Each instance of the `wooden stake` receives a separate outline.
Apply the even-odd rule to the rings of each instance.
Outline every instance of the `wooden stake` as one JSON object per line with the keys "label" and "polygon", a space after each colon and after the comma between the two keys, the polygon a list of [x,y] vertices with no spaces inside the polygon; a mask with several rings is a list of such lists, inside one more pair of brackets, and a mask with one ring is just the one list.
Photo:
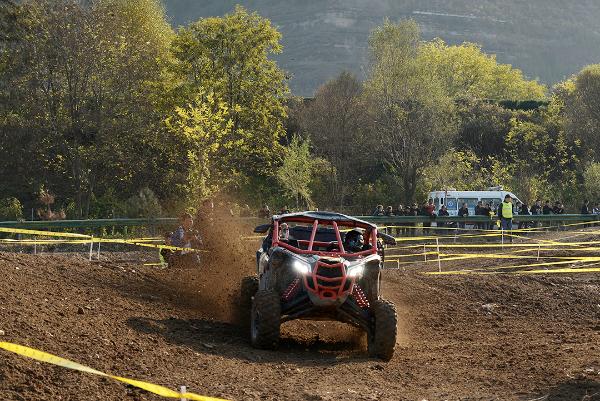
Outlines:
{"label": "wooden stake", "polygon": [[93,260],[92,259],[93,249],[93,235],[90,240],[89,257],[89,261]]}

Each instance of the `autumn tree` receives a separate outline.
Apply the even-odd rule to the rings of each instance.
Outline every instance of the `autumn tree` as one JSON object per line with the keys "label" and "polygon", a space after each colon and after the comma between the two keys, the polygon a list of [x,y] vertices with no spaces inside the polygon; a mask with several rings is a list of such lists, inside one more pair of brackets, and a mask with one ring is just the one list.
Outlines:
{"label": "autumn tree", "polygon": [[565,104],[565,121],[568,134],[579,139],[585,149],[589,151],[587,157],[591,157],[596,161],[600,161],[600,64],[588,66],[572,78],[556,88],[557,95],[561,96]]}
{"label": "autumn tree", "polygon": [[13,102],[6,113],[11,120],[3,120],[2,135],[16,142],[28,145],[31,157],[39,163],[34,172],[27,174],[31,186],[47,183],[58,193],[74,200],[74,216],[86,217],[95,196],[111,187],[123,191],[135,191],[138,184],[146,180],[145,173],[152,170],[154,154],[160,154],[159,141],[149,139],[157,133],[161,119],[155,111],[162,81],[163,61],[168,54],[172,33],[158,0],[100,0],[89,5],[73,0],[32,0],[22,3],[20,11],[25,28],[17,44],[3,50],[8,63],[2,70],[3,78],[11,87]]}
{"label": "autumn tree", "polygon": [[367,121],[366,117],[367,113],[363,96],[362,83],[351,74],[347,72],[343,72],[336,78],[322,85],[317,91],[313,100],[307,103],[302,110],[300,120],[302,128],[309,136],[314,147],[314,153],[330,161],[330,169],[327,175],[327,189],[330,193],[328,205],[343,207],[346,199],[351,195],[358,182],[369,170],[368,166],[371,161],[366,150],[373,146],[366,137]]}
{"label": "autumn tree", "polygon": [[181,81],[174,92],[180,107],[192,109],[197,102],[199,95],[211,98],[225,109],[223,118],[231,123],[231,129],[224,133],[223,141],[234,144],[230,147],[219,147],[215,155],[224,171],[219,175],[213,175],[213,184],[220,182],[226,177],[272,174],[275,166],[281,159],[281,149],[278,141],[284,134],[284,120],[286,113],[284,102],[288,92],[285,74],[269,56],[281,52],[280,33],[271,25],[269,20],[261,17],[255,13],[248,13],[243,7],[236,7],[234,12],[223,17],[202,19],[180,30],[173,44],[173,51],[176,61],[173,70]]}
{"label": "autumn tree", "polygon": [[285,196],[294,199],[296,208],[303,206],[311,208],[313,204],[311,189],[311,182],[317,174],[317,170],[327,166],[327,163],[311,154],[309,140],[303,140],[295,135],[284,151],[284,157],[282,165],[277,169],[276,176],[280,184],[284,191]]}
{"label": "autumn tree", "polygon": [[468,99],[472,98],[498,100],[539,100],[545,98],[545,87],[536,81],[528,80],[524,77],[522,72],[508,64],[499,64],[495,56],[484,53],[479,45],[472,43],[466,43],[456,46],[450,46],[440,39],[422,43],[419,49],[419,56],[424,64],[437,75],[447,90],[449,95],[455,98]]}
{"label": "autumn tree", "polygon": [[387,21],[373,31],[369,40],[371,59],[371,66],[368,80],[365,85],[373,123],[373,139],[379,146],[379,155],[383,158],[391,174],[396,177],[403,190],[404,201],[410,201],[414,199],[419,175],[425,166],[435,161],[451,144],[456,132],[454,100],[448,95],[442,83],[434,72],[426,68],[419,56],[419,49],[421,44],[420,29],[414,21],[404,21],[397,24]]}

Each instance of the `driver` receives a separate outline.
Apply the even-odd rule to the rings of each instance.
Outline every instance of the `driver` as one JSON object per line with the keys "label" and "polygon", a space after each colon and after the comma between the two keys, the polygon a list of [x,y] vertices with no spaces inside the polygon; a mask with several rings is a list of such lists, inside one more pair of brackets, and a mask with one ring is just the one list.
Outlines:
{"label": "driver", "polygon": [[365,245],[364,238],[362,232],[356,229],[353,229],[346,234],[343,243],[345,251],[354,253],[355,252],[359,252],[363,250]]}

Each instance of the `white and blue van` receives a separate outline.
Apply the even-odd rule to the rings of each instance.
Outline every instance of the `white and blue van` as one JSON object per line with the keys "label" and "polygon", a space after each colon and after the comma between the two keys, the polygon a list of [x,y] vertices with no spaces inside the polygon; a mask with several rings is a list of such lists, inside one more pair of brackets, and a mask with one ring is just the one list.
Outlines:
{"label": "white and blue van", "polygon": [[437,212],[442,205],[446,205],[449,216],[456,216],[463,203],[467,204],[470,216],[475,215],[475,207],[480,200],[484,204],[489,203],[493,210],[502,202],[507,194],[511,196],[513,200],[513,205],[520,201],[512,192],[505,191],[500,187],[493,187],[483,191],[461,191],[451,190],[433,191],[429,193],[429,199],[433,199],[435,206]]}

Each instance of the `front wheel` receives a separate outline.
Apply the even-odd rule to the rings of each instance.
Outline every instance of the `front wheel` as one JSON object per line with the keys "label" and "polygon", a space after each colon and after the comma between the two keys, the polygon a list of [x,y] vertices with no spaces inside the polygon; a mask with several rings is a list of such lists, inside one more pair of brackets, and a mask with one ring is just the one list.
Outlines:
{"label": "front wheel", "polygon": [[374,322],[372,329],[368,335],[368,351],[370,356],[379,358],[388,362],[393,356],[396,344],[397,330],[397,315],[395,306],[392,302],[380,299],[371,304],[371,311],[373,316]]}
{"label": "front wheel", "polygon": [[252,303],[251,322],[251,342],[254,347],[265,349],[274,349],[278,346],[280,334],[280,321],[281,311],[280,296],[274,291],[260,290],[255,293]]}

